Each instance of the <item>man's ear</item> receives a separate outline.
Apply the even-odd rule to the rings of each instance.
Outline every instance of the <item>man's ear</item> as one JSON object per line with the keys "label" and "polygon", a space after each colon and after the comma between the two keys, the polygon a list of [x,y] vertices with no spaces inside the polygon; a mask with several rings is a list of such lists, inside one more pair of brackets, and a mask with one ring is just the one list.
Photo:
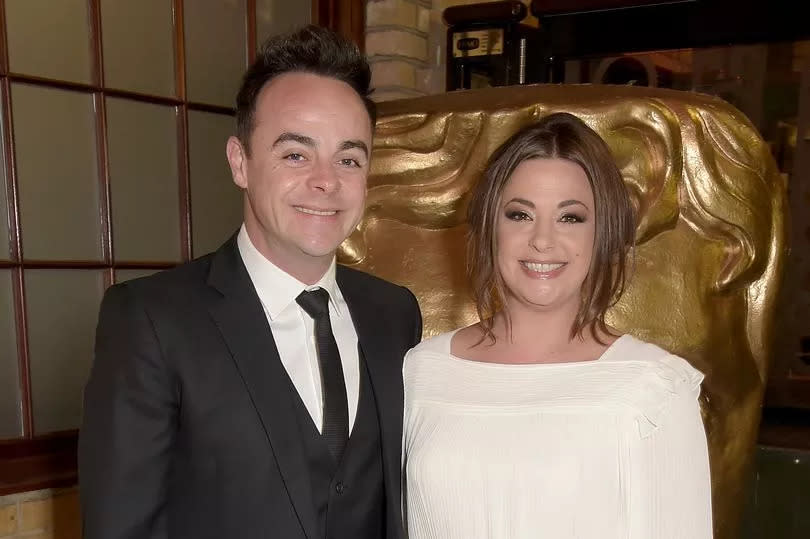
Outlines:
{"label": "man's ear", "polygon": [[227,158],[231,171],[233,180],[236,185],[243,189],[247,189],[248,182],[247,181],[247,154],[240,140],[235,136],[230,136],[226,144],[226,152]]}

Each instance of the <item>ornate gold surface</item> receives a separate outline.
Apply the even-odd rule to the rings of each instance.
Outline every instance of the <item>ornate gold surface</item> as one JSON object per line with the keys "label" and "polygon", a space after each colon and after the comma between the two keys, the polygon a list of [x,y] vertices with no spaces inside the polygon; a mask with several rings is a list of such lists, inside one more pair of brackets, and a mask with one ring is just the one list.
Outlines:
{"label": "ornate gold surface", "polygon": [[722,100],[696,94],[634,87],[540,85],[470,91],[382,103],[376,130],[366,216],[355,234],[342,245],[340,260],[409,287],[418,297],[423,311],[426,337],[476,321],[465,274],[465,211],[469,191],[492,151],[519,128],[551,112],[566,111],[578,115],[607,140],[631,190],[640,218],[632,279],[625,296],[609,315],[608,322],[621,330],[656,343],[684,357],[707,375],[702,400],[711,453],[716,538],[736,539],[757,432],[768,361],[774,304],[784,258],[785,188],[766,145],[745,116]]}

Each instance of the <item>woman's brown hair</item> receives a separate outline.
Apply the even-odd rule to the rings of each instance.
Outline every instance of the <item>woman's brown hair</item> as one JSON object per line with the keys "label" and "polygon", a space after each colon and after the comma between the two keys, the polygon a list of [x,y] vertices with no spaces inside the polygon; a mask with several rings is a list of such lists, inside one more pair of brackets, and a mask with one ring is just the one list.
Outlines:
{"label": "woman's brown hair", "polygon": [[[634,241],[635,217],[628,191],[607,145],[603,139],[580,119],[570,113],[554,113],[516,133],[497,149],[491,157],[481,179],[473,190],[468,210],[468,267],[478,314],[486,336],[494,343],[493,316],[499,308],[504,307],[505,287],[496,265],[498,247],[495,233],[503,189],[518,166],[528,159],[560,158],[576,163],[585,171],[594,196],[595,210],[595,238],[590,268],[582,289],[581,305],[571,328],[570,339],[580,335],[588,327],[596,340],[600,342],[599,334],[610,333],[604,321],[607,309],[616,303],[624,290],[627,272],[626,259]],[[512,325],[506,312],[507,328]]]}

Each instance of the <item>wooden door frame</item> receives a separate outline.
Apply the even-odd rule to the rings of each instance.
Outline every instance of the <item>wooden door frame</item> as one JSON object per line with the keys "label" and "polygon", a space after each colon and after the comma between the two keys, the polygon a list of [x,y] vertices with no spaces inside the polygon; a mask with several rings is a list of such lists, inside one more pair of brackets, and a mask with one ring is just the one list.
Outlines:
{"label": "wooden door frame", "polygon": [[312,23],[329,28],[338,32],[354,41],[363,52],[365,44],[365,14],[366,0],[312,0]]}

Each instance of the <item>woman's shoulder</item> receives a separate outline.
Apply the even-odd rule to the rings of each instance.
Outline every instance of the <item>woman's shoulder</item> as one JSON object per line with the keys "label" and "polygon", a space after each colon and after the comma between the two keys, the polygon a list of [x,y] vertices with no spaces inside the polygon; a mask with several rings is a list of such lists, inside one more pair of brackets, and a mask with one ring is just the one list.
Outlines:
{"label": "woman's shoulder", "polygon": [[441,398],[447,388],[451,376],[448,372],[450,355],[450,342],[455,331],[434,335],[426,339],[407,352],[402,370],[406,406],[410,406],[414,401],[426,398]]}
{"label": "woman's shoulder", "polygon": [[438,334],[430,337],[422,341],[408,352],[408,357],[412,357],[427,354],[433,354],[450,355],[450,346],[453,335],[460,330],[455,330],[447,332]]}
{"label": "woman's shoulder", "polygon": [[685,359],[666,350],[660,346],[628,335],[624,335],[612,359],[617,362],[626,362],[634,374],[626,379],[626,383],[617,389],[622,401],[636,409],[639,414],[639,431],[643,438],[647,436],[667,421],[673,403],[680,401],[695,401],[699,396],[704,375]]}
{"label": "woman's shoulder", "polygon": [[617,341],[615,353],[610,354],[615,361],[626,361],[640,364],[645,371],[653,373],[664,381],[679,385],[684,384],[690,387],[697,387],[702,382],[704,375],[687,360],[653,343],[642,340],[629,334],[625,334]]}

